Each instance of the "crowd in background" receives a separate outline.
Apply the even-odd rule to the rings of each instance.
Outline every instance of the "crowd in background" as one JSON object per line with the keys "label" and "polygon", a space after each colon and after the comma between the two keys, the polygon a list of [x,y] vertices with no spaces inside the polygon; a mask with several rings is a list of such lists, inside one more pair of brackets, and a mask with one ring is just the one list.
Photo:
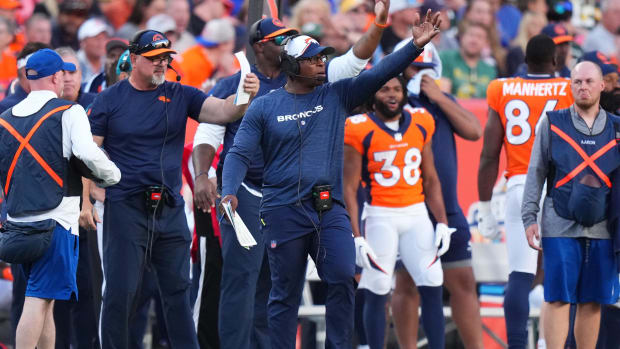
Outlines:
{"label": "crowd in background", "polygon": [[[69,47],[75,50],[80,69],[83,91],[100,92],[106,76],[115,75],[116,61],[138,31],[150,28],[165,33],[176,50],[167,79],[209,91],[218,79],[234,74],[240,68],[232,53],[245,49],[247,41],[248,0],[0,0],[0,99],[12,93],[17,83],[20,53],[27,43],[40,42],[55,48]],[[620,91],[618,64],[620,57],[620,0],[587,1],[537,0],[391,0],[389,26],[384,32],[380,45],[369,64],[375,64],[385,55],[391,53],[399,42],[410,37],[415,12],[425,13],[429,9],[440,12],[442,17],[441,34],[433,40],[441,65],[437,80],[442,90],[460,99],[485,98],[488,84],[497,77],[508,77],[523,73],[525,47],[529,39],[542,32],[549,33],[558,45],[558,75],[565,74],[584,54],[593,52],[603,66],[616,68],[604,71],[608,92]],[[337,55],[344,54],[356,43],[374,22],[374,0],[282,0],[281,19],[284,24],[318,40],[321,45],[334,47]]]}
{"label": "crowd in background", "polygon": [[[129,41],[138,30],[155,29],[165,33],[178,53],[172,64],[182,78],[181,83],[207,89],[221,77],[229,76],[239,68],[232,54],[245,46],[248,9],[248,1],[236,0],[61,0],[1,0],[0,5],[0,93],[5,94],[10,83],[17,75],[16,56],[25,43],[34,41],[49,44],[54,48],[68,46],[77,51],[84,83],[102,71],[106,57],[106,41],[115,37]],[[598,51],[613,63],[620,57],[620,0],[601,1],[520,0],[516,1],[488,0],[393,0],[390,9],[390,26],[385,32],[373,61],[391,52],[398,42],[408,37],[414,12],[430,9],[442,12],[442,34],[434,40],[443,64],[441,87],[459,98],[485,98],[487,84],[496,77],[515,76],[523,62],[525,43],[552,23],[571,37],[562,64],[570,68],[583,52]],[[316,38],[321,44],[335,47],[337,55],[346,52],[363,34],[373,22],[373,0],[291,0],[282,2],[282,23],[299,29],[302,33]]]}

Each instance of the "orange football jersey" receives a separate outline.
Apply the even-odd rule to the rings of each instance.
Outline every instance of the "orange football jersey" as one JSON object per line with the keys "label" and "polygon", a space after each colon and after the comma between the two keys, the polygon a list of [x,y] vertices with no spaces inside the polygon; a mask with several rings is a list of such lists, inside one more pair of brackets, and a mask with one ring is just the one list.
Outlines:
{"label": "orange football jersey", "polygon": [[507,162],[506,177],[527,173],[530,156],[538,123],[541,117],[549,111],[568,108],[573,102],[573,97],[570,88],[570,80],[566,78],[531,78],[514,77],[493,80],[487,88],[487,102],[490,108],[498,113],[504,129],[504,144],[506,151]]}
{"label": "orange football jersey", "polygon": [[347,119],[345,125],[345,144],[354,147],[362,156],[362,179],[369,191],[369,203],[376,206],[391,207],[403,207],[419,203],[424,201],[423,187],[420,168],[423,148],[431,139],[434,132],[435,126],[433,117],[423,108],[407,108],[403,113],[397,131],[390,129],[374,113],[352,116]]}

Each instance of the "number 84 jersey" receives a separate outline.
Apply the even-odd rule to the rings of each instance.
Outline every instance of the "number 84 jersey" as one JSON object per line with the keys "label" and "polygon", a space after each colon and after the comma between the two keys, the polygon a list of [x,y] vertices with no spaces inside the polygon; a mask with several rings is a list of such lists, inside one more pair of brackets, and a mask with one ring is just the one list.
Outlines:
{"label": "number 84 jersey", "polygon": [[493,80],[487,88],[487,101],[489,108],[495,111],[499,116],[504,129],[504,142],[507,160],[506,178],[516,175],[526,174],[537,128],[538,122],[546,112],[556,110],[568,108],[573,102],[569,79],[547,75],[527,75],[523,77],[505,78]]}
{"label": "number 84 jersey", "polygon": [[373,113],[352,116],[347,119],[345,125],[345,144],[355,148],[362,156],[362,178],[369,193],[368,201],[370,205],[388,207],[405,207],[424,201],[423,187],[421,175],[422,149],[431,140],[435,128],[434,119],[424,108],[407,108],[403,112],[398,125],[398,129],[394,130],[389,127]]}

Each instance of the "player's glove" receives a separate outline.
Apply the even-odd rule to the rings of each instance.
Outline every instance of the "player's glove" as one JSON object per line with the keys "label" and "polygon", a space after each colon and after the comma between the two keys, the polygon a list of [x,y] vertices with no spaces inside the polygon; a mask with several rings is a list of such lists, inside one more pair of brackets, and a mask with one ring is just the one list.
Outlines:
{"label": "player's glove", "polygon": [[356,249],[356,265],[362,268],[372,269],[372,265],[370,259],[376,261],[377,257],[371,247],[363,236],[359,236],[354,238],[355,247]]}
{"label": "player's glove", "polygon": [[435,245],[438,249],[437,256],[441,256],[448,251],[450,245],[451,235],[457,230],[454,228],[449,228],[446,224],[442,223],[437,223],[435,230]]}
{"label": "player's glove", "polygon": [[500,238],[501,234],[496,220],[491,209],[491,201],[481,201],[478,206],[479,207],[477,219],[478,223],[478,229],[481,235],[486,238],[491,240],[495,240]]}

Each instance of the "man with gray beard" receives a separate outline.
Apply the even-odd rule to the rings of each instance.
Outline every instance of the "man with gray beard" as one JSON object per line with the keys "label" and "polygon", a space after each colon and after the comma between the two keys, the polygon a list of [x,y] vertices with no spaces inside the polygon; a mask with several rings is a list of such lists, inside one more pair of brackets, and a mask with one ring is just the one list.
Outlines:
{"label": "man with gray beard", "polygon": [[[106,285],[104,293],[101,320],[102,348],[128,348],[129,321],[144,269],[152,267],[157,273],[163,306],[171,347],[192,349],[198,347],[189,301],[189,255],[191,239],[185,216],[183,199],[180,194],[181,184],[181,166],[187,116],[201,122],[224,123],[232,122],[244,114],[246,106],[233,106],[234,95],[224,100],[212,97],[195,88],[165,81],[165,75],[173,53],[168,39],[160,32],[149,30],[136,33],[130,45],[132,72],[130,78],[107,88],[98,95],[89,111],[91,125],[95,142],[104,147],[110,157],[124,173],[122,181],[106,190],[105,217],[103,224],[103,266]],[[258,90],[258,80],[254,74],[248,74],[244,81],[244,89],[253,96]]]}

